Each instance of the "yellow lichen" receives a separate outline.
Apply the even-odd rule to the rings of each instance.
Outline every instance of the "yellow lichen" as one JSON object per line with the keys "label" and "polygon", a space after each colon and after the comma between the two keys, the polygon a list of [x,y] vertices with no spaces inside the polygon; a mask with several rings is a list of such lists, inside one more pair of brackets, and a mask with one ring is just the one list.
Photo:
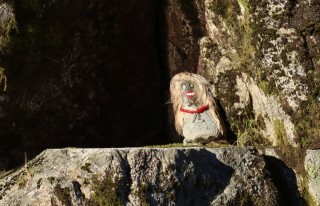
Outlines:
{"label": "yellow lichen", "polygon": [[284,127],[284,123],[283,120],[277,119],[275,120],[274,121],[274,133],[276,140],[277,145],[288,145],[287,136],[286,131]]}

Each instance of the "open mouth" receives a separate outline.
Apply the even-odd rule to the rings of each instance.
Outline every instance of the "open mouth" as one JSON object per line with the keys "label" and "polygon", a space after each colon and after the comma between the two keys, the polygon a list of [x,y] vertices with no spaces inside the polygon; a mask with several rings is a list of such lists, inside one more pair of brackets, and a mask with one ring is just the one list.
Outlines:
{"label": "open mouth", "polygon": [[193,98],[195,96],[195,92],[191,91],[186,91],[185,94],[186,97],[189,98]]}

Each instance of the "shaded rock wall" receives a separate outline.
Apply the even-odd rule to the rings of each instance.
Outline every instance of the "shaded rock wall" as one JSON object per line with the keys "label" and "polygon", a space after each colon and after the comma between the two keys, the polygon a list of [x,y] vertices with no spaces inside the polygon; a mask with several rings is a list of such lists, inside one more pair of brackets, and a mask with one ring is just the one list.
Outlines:
{"label": "shaded rock wall", "polygon": [[[157,24],[156,1],[141,1],[129,2],[109,1],[105,2],[91,1],[68,1],[24,0],[11,3],[16,22],[17,30],[12,30],[8,50],[1,58],[1,64],[5,69],[8,80],[8,90],[1,93],[0,132],[1,139],[0,152],[3,164],[1,168],[12,167],[17,161],[22,163],[24,158],[24,152],[28,153],[29,158],[46,148],[72,146],[95,147],[130,146],[157,144],[169,141],[162,134],[162,113],[165,102],[161,88],[161,77],[158,66],[156,24]],[[5,156],[10,156],[10,163],[6,162]],[[1,6],[9,4],[3,2]]]}
{"label": "shaded rock wall", "polygon": [[[272,178],[274,170],[270,170],[266,163],[265,159],[256,149],[252,148],[227,147],[225,148],[169,148],[165,149],[147,148],[99,149],[53,149],[45,151],[19,170],[0,178],[0,205],[90,205],[110,205],[198,205],[299,205],[303,203],[295,181],[288,181],[288,185],[295,189],[289,194],[283,195]],[[291,171],[283,167],[281,171],[285,173]]]}

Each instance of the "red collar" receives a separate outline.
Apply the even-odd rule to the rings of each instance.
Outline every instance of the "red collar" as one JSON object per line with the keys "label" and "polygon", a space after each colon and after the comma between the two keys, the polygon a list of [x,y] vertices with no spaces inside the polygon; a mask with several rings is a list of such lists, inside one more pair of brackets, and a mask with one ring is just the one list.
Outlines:
{"label": "red collar", "polygon": [[203,105],[203,106],[195,110],[188,110],[181,107],[180,110],[182,112],[188,113],[192,114],[201,113],[207,109],[208,107],[208,105]]}

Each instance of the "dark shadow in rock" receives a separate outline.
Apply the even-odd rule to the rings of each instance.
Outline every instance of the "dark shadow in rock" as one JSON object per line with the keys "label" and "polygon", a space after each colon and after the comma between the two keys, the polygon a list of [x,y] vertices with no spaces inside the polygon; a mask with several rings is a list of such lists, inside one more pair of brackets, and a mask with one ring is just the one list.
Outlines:
{"label": "dark shadow in rock", "polygon": [[182,139],[175,130],[172,110],[172,105],[170,102],[170,95],[169,91],[170,81],[170,72],[168,54],[168,49],[169,51],[168,45],[169,39],[168,34],[169,30],[168,26],[166,10],[168,9],[168,3],[165,1],[156,1],[156,9],[157,15],[156,13],[155,30],[156,30],[155,35],[155,45],[157,52],[157,61],[161,92],[160,94],[162,102],[162,121],[163,119],[162,126],[163,124],[162,135],[164,137],[170,137],[170,140],[176,142],[182,142],[183,137]]}
{"label": "dark shadow in rock", "polygon": [[74,193],[78,200],[80,200],[81,203],[83,201],[85,197],[81,189],[81,185],[78,181],[74,180],[72,182],[72,186]]}
{"label": "dark shadow in rock", "polygon": [[[163,89],[169,90],[163,83],[167,70],[160,75],[161,67],[157,63],[161,61],[156,46],[156,15],[155,10],[158,3],[154,0],[144,0],[128,2],[121,2],[116,0],[100,1],[31,1],[27,1],[23,4],[18,0],[14,0],[14,10],[19,32],[13,32],[11,38],[10,53],[1,57],[1,65],[6,69],[9,82],[6,100],[0,102],[0,135],[1,139],[0,152],[2,158],[8,163],[0,165],[4,169],[10,169],[24,163],[23,153],[27,152],[29,160],[46,148],[80,147],[89,148],[139,146],[159,144],[165,144],[169,143],[169,137],[163,134],[163,94]],[[20,151],[16,156],[12,151],[9,155],[1,152],[3,149]],[[141,12],[136,16],[137,10]]]}
{"label": "dark shadow in rock", "polygon": [[305,201],[301,196],[298,189],[296,176],[293,170],[285,165],[282,161],[274,157],[270,156],[264,156],[264,158],[266,163],[266,167],[270,172],[271,174],[271,178],[278,191],[281,205],[287,205],[296,206],[307,205]]}
{"label": "dark shadow in rock", "polygon": [[224,121],[225,126],[227,131],[226,130],[227,134],[227,141],[231,144],[235,144],[237,140],[237,136],[232,132],[230,124],[227,120],[227,116],[225,111],[222,105],[219,100],[216,100],[217,105],[218,109],[219,112],[221,116]]}
{"label": "dark shadow in rock", "polygon": [[233,173],[234,169],[228,166],[221,162],[217,159],[215,154],[204,149],[199,150],[189,150],[189,153],[185,151],[178,151],[180,155],[177,155],[176,164],[180,166],[175,168],[176,172],[176,177],[178,177],[178,184],[176,188],[176,201],[175,201],[177,205],[198,205],[200,206],[205,205],[209,205],[213,198],[222,192],[223,192],[226,187],[229,183]]}

